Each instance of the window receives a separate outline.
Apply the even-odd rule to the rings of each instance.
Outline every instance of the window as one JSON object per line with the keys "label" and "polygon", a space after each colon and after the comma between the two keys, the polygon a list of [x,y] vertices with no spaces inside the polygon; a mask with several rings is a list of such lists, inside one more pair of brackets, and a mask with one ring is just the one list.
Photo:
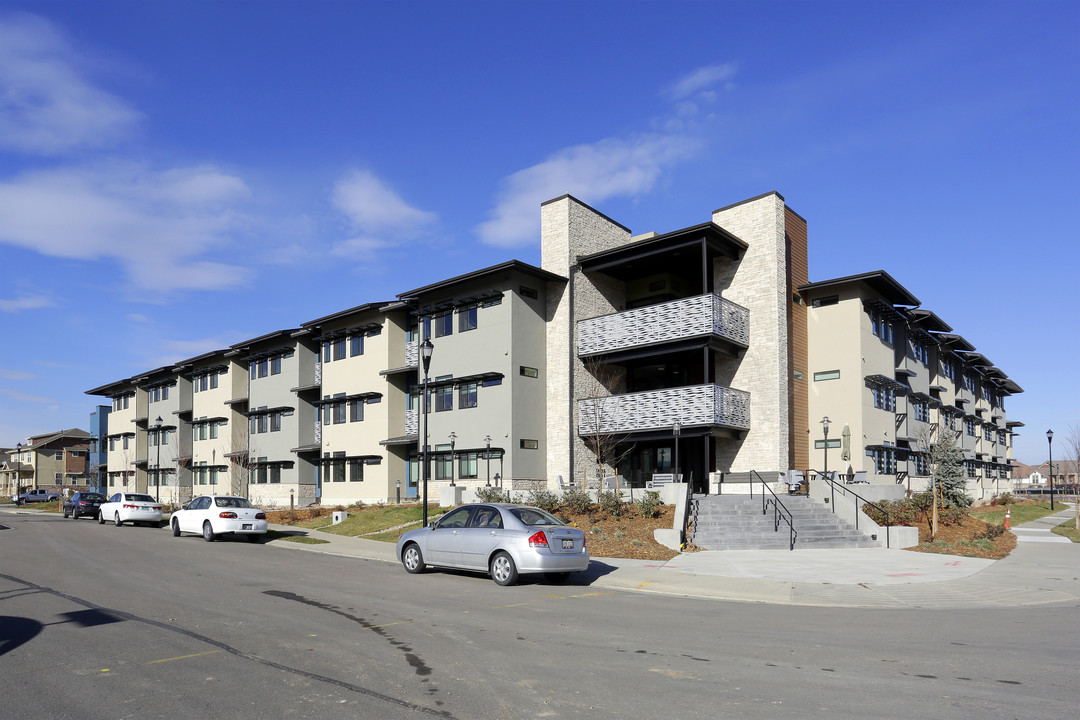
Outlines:
{"label": "window", "polygon": [[521,376],[532,378],[538,378],[538,369],[530,367],[524,366],[520,366],[519,371]]}
{"label": "window", "polygon": [[917,453],[912,456],[915,467],[915,475],[923,477],[929,476],[929,460],[927,455],[923,453]]}
{"label": "window", "polygon": [[831,371],[814,372],[814,382],[820,381],[840,379],[840,370],[829,370]]}
{"label": "window", "polygon": [[129,449],[129,436],[124,435],[122,439],[122,445],[123,449]]}
{"label": "window", "polygon": [[872,308],[869,313],[871,321],[872,333],[888,344],[893,344],[893,328],[891,322],[881,309]]}
{"label": "window", "polygon": [[977,475],[976,466],[974,461],[966,460],[965,459],[964,464],[967,478],[975,478]]}
{"label": "window", "polygon": [[458,328],[459,332],[464,332],[473,330],[477,328],[477,305],[471,305],[460,310],[458,315],[459,319]]}
{"label": "window", "polygon": [[[333,424],[342,424],[346,422],[346,403],[343,399],[335,402],[331,404],[332,412],[332,420]],[[344,398],[344,393],[339,393],[334,395],[334,399]]]}
{"label": "window", "polygon": [[433,317],[432,322],[434,329],[434,337],[440,337],[451,335],[453,331],[452,316],[449,312]]}
{"label": "window", "polygon": [[363,481],[363,463],[358,459],[351,459],[349,462],[349,472],[348,474],[350,482],[359,482]]}
{"label": "window", "polygon": [[468,479],[478,477],[478,453],[463,453],[458,455],[458,477]]}
{"label": "window", "polygon": [[270,484],[280,484],[281,480],[281,465],[273,465],[268,468],[268,479]]}
{"label": "window", "polygon": [[258,377],[261,378],[268,376],[268,359],[263,359],[258,362]]}
{"label": "window", "polygon": [[929,405],[926,401],[916,400],[912,400],[911,405],[912,411],[915,419],[924,422],[929,422]]}
{"label": "window", "polygon": [[883,410],[895,412],[895,391],[891,388],[879,388],[872,389],[874,397],[874,407]]}
{"label": "window", "polygon": [[969,418],[965,418],[964,425],[965,432],[967,436],[973,437],[977,437],[976,432],[974,419]]}
{"label": "window", "polygon": [[434,408],[435,412],[449,411],[453,409],[453,403],[452,386],[448,385],[435,388],[432,392],[434,396]]}
{"label": "window", "polygon": [[929,352],[927,346],[923,343],[919,341],[915,341],[912,345],[913,357],[925,366],[929,366]]}
{"label": "window", "polygon": [[[841,448],[841,439],[837,438],[830,438],[827,442],[828,449]],[[815,449],[823,449],[826,447],[826,440],[815,440]]]}
{"label": "window", "polygon": [[219,470],[215,467],[209,469],[209,484],[214,485],[218,485],[218,476]]}
{"label": "window", "polygon": [[538,294],[536,290],[523,285],[519,287],[519,292],[522,297],[533,299],[538,299]]}
{"label": "window", "polygon": [[892,475],[895,474],[896,466],[895,449],[891,448],[876,448],[871,451],[871,455],[875,463],[875,469],[878,474]]}
{"label": "window", "polygon": [[354,335],[349,338],[350,352],[350,358],[364,354],[364,335]]}
{"label": "window", "polygon": [[435,480],[448,480],[452,479],[453,467],[453,458],[449,445],[435,445],[435,452],[440,454],[435,455],[434,462]]}
{"label": "window", "polygon": [[992,431],[991,426],[985,425],[983,429],[984,431],[984,440],[988,441],[992,441]]}
{"label": "window", "polygon": [[520,449],[538,449],[538,441],[534,439],[520,439]]}
{"label": "window", "polygon": [[275,356],[270,359],[270,374],[272,375],[281,374],[282,368],[282,356]]}
{"label": "window", "polygon": [[333,341],[333,360],[343,360],[346,356],[346,340],[342,338]]}
{"label": "window", "polygon": [[460,385],[458,389],[458,398],[459,408],[473,408],[477,406],[477,393],[478,383],[471,382]]}
{"label": "window", "polygon": [[282,421],[282,411],[277,411],[270,414],[270,426],[269,428],[270,432],[277,432],[281,431]]}
{"label": "window", "polygon": [[816,308],[838,304],[838,295],[833,295],[816,299],[812,301],[812,307]]}
{"label": "window", "polygon": [[954,364],[951,360],[943,358],[941,361],[941,371],[944,376],[950,379],[955,379],[955,368]]}
{"label": "window", "polygon": [[498,386],[502,384],[502,378],[495,378],[491,379],[485,380],[481,383],[483,387],[487,387]]}
{"label": "window", "polygon": [[131,395],[124,395],[122,404],[124,409],[128,409],[129,407]]}
{"label": "window", "polygon": [[359,399],[354,399],[349,401],[349,422],[356,422],[363,421],[364,417],[364,401]]}

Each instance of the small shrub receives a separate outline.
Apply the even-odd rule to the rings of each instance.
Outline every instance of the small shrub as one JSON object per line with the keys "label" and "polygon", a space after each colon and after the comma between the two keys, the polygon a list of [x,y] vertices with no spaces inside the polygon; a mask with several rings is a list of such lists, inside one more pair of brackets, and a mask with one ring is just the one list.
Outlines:
{"label": "small shrub", "polygon": [[554,512],[559,503],[559,498],[555,493],[545,489],[531,489],[526,496],[526,503],[549,512]]}
{"label": "small shrub", "polygon": [[620,517],[624,509],[620,494],[614,491],[604,491],[599,494],[597,503],[602,510],[613,517]]}
{"label": "small shrub", "polygon": [[573,511],[579,513],[585,513],[590,509],[593,503],[589,495],[585,492],[577,488],[573,488],[564,492],[562,502]]}
{"label": "small shrub", "polygon": [[621,530],[617,530],[614,534],[616,538],[621,538],[625,537],[625,533]]}
{"label": "small shrub", "polygon": [[939,509],[938,516],[939,523],[946,525],[957,525],[962,524],[969,515],[968,511],[963,507],[947,507],[943,509]]}
{"label": "small shrub", "polygon": [[480,502],[491,503],[507,503],[511,502],[510,494],[494,486],[490,487],[485,486],[476,489],[476,497]]}
{"label": "small shrub", "polygon": [[590,530],[590,534],[596,535],[602,533],[602,529],[598,526],[593,526]]}
{"label": "small shrub", "polygon": [[977,540],[981,539],[992,540],[1002,536],[1005,531],[1004,525],[987,525],[986,530],[976,534],[973,539]]}
{"label": "small shrub", "polygon": [[659,514],[659,509],[662,504],[659,493],[652,491],[646,491],[644,496],[637,503],[638,510],[642,518],[656,518]]}
{"label": "small shrub", "polygon": [[993,504],[1004,505],[1002,506],[1015,504],[1018,502],[1017,498],[1010,492],[1006,492],[995,496],[992,501],[997,501]]}
{"label": "small shrub", "polygon": [[636,539],[631,541],[632,545],[640,547],[644,544],[641,540]]}

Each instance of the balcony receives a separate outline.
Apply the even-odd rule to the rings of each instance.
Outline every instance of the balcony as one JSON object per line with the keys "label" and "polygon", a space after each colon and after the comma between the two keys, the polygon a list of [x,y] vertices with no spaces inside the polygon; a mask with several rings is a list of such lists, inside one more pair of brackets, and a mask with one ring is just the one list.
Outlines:
{"label": "balcony", "polygon": [[706,384],[578,400],[578,433],[583,436],[614,433],[627,433],[668,430],[677,422],[685,426],[714,426],[746,430],[750,429],[750,393],[712,384]]}
{"label": "balcony", "polygon": [[610,353],[648,346],[702,338],[721,340],[737,349],[745,349],[749,344],[749,310],[713,294],[705,294],[578,321],[578,354],[583,357]]}

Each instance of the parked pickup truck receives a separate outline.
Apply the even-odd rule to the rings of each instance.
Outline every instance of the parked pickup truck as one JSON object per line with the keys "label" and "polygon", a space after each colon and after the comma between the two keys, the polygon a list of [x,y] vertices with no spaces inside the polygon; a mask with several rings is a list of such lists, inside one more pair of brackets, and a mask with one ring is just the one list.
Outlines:
{"label": "parked pickup truck", "polygon": [[21,505],[27,503],[51,501],[57,501],[59,498],[59,493],[52,491],[46,491],[45,489],[37,488],[15,496],[14,500],[17,505]]}

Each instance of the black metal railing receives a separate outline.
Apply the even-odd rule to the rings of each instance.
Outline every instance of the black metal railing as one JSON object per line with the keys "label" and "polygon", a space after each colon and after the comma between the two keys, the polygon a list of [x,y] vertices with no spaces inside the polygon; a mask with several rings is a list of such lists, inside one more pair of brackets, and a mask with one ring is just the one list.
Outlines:
{"label": "black metal railing", "polygon": [[690,539],[688,530],[692,499],[693,474],[691,473],[686,484],[685,499],[682,520],[682,538],[684,543],[690,542]]}
{"label": "black metal railing", "polygon": [[[822,479],[830,486],[831,492],[831,498],[830,502],[834,515],[836,511],[835,496],[837,488],[843,494],[849,494],[855,498],[863,504],[871,506],[884,515],[885,519],[886,535],[886,547],[890,548],[890,538],[891,520],[888,512],[881,506],[867,500],[846,486],[838,483],[822,475]],[[859,518],[862,513],[862,505],[855,504],[855,528],[859,531]]]}
{"label": "black metal railing", "polygon": [[[754,477],[762,486],[761,496],[762,500],[762,515],[767,514],[769,504],[773,506],[774,532],[778,532],[781,519],[789,525],[789,551],[794,549],[798,533],[795,529],[791,512],[786,508],[766,482],[756,471],[751,470],[750,495],[754,497]],[[773,496],[769,499],[765,491]]]}

